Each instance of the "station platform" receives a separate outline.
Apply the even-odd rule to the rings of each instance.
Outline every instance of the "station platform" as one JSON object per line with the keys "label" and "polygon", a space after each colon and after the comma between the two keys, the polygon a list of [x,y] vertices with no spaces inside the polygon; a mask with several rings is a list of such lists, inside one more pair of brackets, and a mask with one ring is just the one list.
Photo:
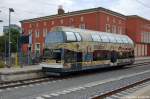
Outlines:
{"label": "station platform", "polygon": [[[35,78],[44,77],[46,76],[42,73],[41,69],[42,71],[42,67],[39,65],[32,65],[30,66],[23,66],[22,68],[18,67],[18,68],[13,67],[9,68],[1,68],[0,71],[0,82],[5,81],[13,81],[22,80]],[[135,63],[139,63],[145,61],[150,61],[150,57],[138,57],[136,58],[135,59]]]}
{"label": "station platform", "polygon": [[22,80],[35,78],[44,77],[44,75],[41,70],[43,68],[41,66],[37,65],[33,65],[29,66],[23,66],[22,68],[18,67],[18,68],[13,67],[9,68],[1,68],[0,71],[0,82],[5,81],[13,81]]}

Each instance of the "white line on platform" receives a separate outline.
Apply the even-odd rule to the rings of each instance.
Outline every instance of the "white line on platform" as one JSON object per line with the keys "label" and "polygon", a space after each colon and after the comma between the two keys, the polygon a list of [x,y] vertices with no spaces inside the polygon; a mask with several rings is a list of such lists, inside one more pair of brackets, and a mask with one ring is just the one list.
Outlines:
{"label": "white line on platform", "polygon": [[46,98],[41,97],[37,97],[34,99],[44,99]]}
{"label": "white line on platform", "polygon": [[20,87],[15,87],[13,88],[18,89]]}
{"label": "white line on platform", "polygon": [[32,87],[35,85],[31,84],[27,86]]}
{"label": "white line on platform", "polygon": [[42,95],[42,97],[46,98],[50,98],[52,96],[48,95]]}
{"label": "white line on platform", "polygon": [[24,88],[28,86],[24,85],[22,86],[20,86]]}
{"label": "white line on platform", "polygon": [[38,84],[34,84],[37,85],[42,85],[40,83],[36,83]]}

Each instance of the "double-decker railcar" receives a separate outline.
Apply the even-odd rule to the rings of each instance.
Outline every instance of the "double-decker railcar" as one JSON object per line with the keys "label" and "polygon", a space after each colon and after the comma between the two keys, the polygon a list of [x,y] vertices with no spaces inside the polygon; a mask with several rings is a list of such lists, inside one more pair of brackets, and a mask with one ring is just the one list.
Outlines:
{"label": "double-decker railcar", "polygon": [[47,34],[46,38],[45,39],[45,46],[43,59],[45,60],[41,63],[43,72],[44,72],[49,75],[61,75],[67,73],[75,72],[80,71],[95,69],[107,67],[118,66],[123,66],[134,63],[134,43],[128,36],[111,33],[95,31],[83,29],[68,27],[59,26],[54,28],[53,28],[51,32]]}

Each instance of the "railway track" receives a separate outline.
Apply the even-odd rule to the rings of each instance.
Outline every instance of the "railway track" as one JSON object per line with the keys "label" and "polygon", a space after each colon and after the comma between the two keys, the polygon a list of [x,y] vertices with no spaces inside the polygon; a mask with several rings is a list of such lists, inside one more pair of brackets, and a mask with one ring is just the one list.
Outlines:
{"label": "railway track", "polygon": [[[78,76],[83,76],[88,74],[84,73],[79,75],[74,75],[66,77],[61,77],[63,78],[57,77],[46,77],[38,78],[23,80],[16,81],[6,82],[0,82],[0,89],[3,89],[16,87],[20,86],[33,84],[45,82],[49,82],[65,79],[67,79]],[[132,65],[126,66],[129,67],[133,67],[146,65],[150,64],[150,62],[144,62],[142,63],[137,63]]]}
{"label": "railway track", "polygon": [[139,89],[149,85],[150,83],[150,78],[146,78],[146,79],[138,81],[134,83],[124,86],[123,86],[120,88],[113,90],[114,91],[109,91],[105,93],[103,93],[99,95],[93,96],[92,99],[120,99],[121,98],[126,99],[125,96],[126,98],[128,94],[129,95],[137,90],[139,90]]}

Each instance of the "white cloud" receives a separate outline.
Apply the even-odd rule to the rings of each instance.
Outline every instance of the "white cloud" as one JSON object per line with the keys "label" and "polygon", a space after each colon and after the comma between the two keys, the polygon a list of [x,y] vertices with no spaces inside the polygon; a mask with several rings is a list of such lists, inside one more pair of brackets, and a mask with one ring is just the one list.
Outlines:
{"label": "white cloud", "polygon": [[[0,35],[2,32],[2,26],[4,25],[8,25],[8,8],[12,7],[15,11],[16,12],[12,13],[12,18],[11,16],[12,22],[10,23],[15,23],[20,25],[19,21],[25,19],[33,18],[43,16],[56,14],[57,12],[58,5],[63,5],[64,8],[66,12],[68,12],[78,10],[91,8],[96,7],[101,7],[108,8],[117,12],[118,12],[122,13],[126,15],[131,14],[137,14],[146,18],[150,18],[150,12],[149,14],[150,8],[145,7],[141,4],[137,2],[135,1],[137,0],[0,0],[0,10],[2,10],[2,12],[0,14],[0,19],[4,21],[5,22],[0,23]],[[146,4],[150,4],[150,1],[148,0],[139,0]]]}
{"label": "white cloud", "polygon": [[[150,4],[150,1],[148,0],[140,0],[140,2],[137,1],[139,0],[118,0],[118,2],[114,5],[113,5],[109,8],[117,12],[119,12],[126,15],[139,15],[146,18],[150,18],[150,12],[149,14],[150,8],[150,7],[147,6],[149,5],[145,6],[143,4],[147,5],[145,4]],[[143,3],[140,3],[141,2]]]}

